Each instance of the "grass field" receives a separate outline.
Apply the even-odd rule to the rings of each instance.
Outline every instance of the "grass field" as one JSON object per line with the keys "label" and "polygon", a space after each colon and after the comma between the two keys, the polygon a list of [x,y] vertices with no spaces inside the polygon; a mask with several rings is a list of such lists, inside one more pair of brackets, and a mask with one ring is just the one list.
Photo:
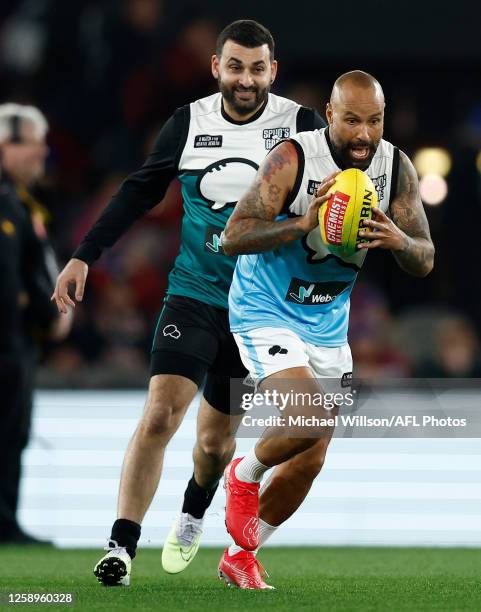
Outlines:
{"label": "grass field", "polygon": [[260,558],[270,575],[268,582],[276,586],[276,591],[253,592],[227,588],[215,575],[220,549],[202,549],[192,565],[182,574],[171,576],[164,573],[160,564],[160,550],[142,549],[133,563],[132,584],[130,588],[106,588],[98,584],[92,573],[92,567],[99,557],[99,550],[59,550],[47,548],[25,548],[2,547],[0,551],[0,592],[73,592],[77,600],[73,608],[59,605],[4,605],[2,609],[34,609],[38,607],[60,610],[70,609],[92,611],[120,610],[209,611],[245,611],[268,610],[296,612],[301,610],[344,611],[406,611],[443,610],[451,612],[462,610],[481,610],[481,551],[469,549],[337,548],[271,548],[262,552]]}

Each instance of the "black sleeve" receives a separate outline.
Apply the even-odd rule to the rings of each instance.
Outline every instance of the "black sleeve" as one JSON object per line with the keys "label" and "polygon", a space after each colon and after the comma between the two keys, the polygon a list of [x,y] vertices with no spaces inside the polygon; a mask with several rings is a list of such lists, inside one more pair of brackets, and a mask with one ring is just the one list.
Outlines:
{"label": "black sleeve", "polygon": [[314,109],[306,107],[300,107],[297,115],[296,126],[297,132],[308,131],[319,129],[326,127],[326,124],[317,111]]}
{"label": "black sleeve", "polygon": [[22,256],[23,278],[23,284],[28,297],[28,306],[26,314],[29,326],[38,326],[44,328],[48,328],[58,315],[57,309],[50,299],[54,289],[55,283],[49,268],[47,257],[46,244],[36,236],[29,216],[25,214],[25,228],[24,232],[25,240]]}
{"label": "black sleeve", "polygon": [[104,249],[112,246],[127,230],[133,223],[162,200],[171,181],[177,175],[179,162],[187,137],[190,118],[190,108],[188,105],[176,110],[173,116],[165,123],[156,139],[153,150],[141,168],[126,178],[119,189],[74,253],[73,257],[83,260],[89,265],[99,258]]}

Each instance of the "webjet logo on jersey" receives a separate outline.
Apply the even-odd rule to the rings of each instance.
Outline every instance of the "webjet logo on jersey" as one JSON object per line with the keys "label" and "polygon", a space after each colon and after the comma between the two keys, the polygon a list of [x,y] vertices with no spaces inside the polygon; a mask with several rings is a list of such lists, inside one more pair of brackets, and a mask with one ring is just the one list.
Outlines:
{"label": "webjet logo on jersey", "polygon": [[222,231],[220,228],[212,226],[207,226],[205,233],[205,237],[204,250],[216,254],[223,254],[223,250],[221,242],[221,237]]}
{"label": "webjet logo on jersey", "polygon": [[328,282],[311,282],[296,278],[293,278],[290,283],[285,300],[304,305],[310,305],[327,304],[335,300],[337,296],[352,284],[346,281]]}

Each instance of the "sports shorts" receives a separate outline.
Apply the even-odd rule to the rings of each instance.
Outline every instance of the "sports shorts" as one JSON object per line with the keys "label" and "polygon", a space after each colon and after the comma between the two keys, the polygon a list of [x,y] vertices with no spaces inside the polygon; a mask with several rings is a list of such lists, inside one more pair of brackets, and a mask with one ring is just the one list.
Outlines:
{"label": "sports shorts", "polygon": [[248,373],[240,358],[239,351],[229,328],[228,313],[226,309],[218,308],[188,297],[170,295],[166,299],[155,331],[151,355],[151,376],[162,374],[170,374],[182,376],[192,380],[199,388],[204,383],[203,395],[209,404],[224,414],[240,414],[244,412],[239,404],[231,405],[231,378],[244,379]]}
{"label": "sports shorts", "polygon": [[305,366],[310,367],[316,378],[331,379],[335,385],[341,387],[348,386],[352,376],[352,357],[350,348],[347,343],[339,347],[328,347],[318,346],[305,342],[294,332],[287,328],[267,327],[233,334],[243,362],[254,381],[258,384],[266,377],[286,369]]}

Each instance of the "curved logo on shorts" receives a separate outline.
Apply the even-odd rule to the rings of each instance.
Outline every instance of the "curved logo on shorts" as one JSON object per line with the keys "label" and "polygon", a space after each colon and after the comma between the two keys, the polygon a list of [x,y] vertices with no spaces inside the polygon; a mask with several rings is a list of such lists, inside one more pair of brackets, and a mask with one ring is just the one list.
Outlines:
{"label": "curved logo on shorts", "polygon": [[286,354],[288,353],[288,349],[286,349],[278,345],[273,345],[275,346],[270,347],[268,353],[273,356],[277,354]]}
{"label": "curved logo on shorts", "polygon": [[177,326],[173,324],[169,324],[163,328],[163,335],[165,336],[169,336],[176,340],[180,338],[182,333],[178,330]]}
{"label": "curved logo on shorts", "polygon": [[213,163],[200,172],[197,181],[197,188],[199,193],[213,211],[218,212],[223,210],[228,207],[234,207],[237,202],[252,182],[259,167],[256,163],[248,159],[232,157],[220,160]]}

